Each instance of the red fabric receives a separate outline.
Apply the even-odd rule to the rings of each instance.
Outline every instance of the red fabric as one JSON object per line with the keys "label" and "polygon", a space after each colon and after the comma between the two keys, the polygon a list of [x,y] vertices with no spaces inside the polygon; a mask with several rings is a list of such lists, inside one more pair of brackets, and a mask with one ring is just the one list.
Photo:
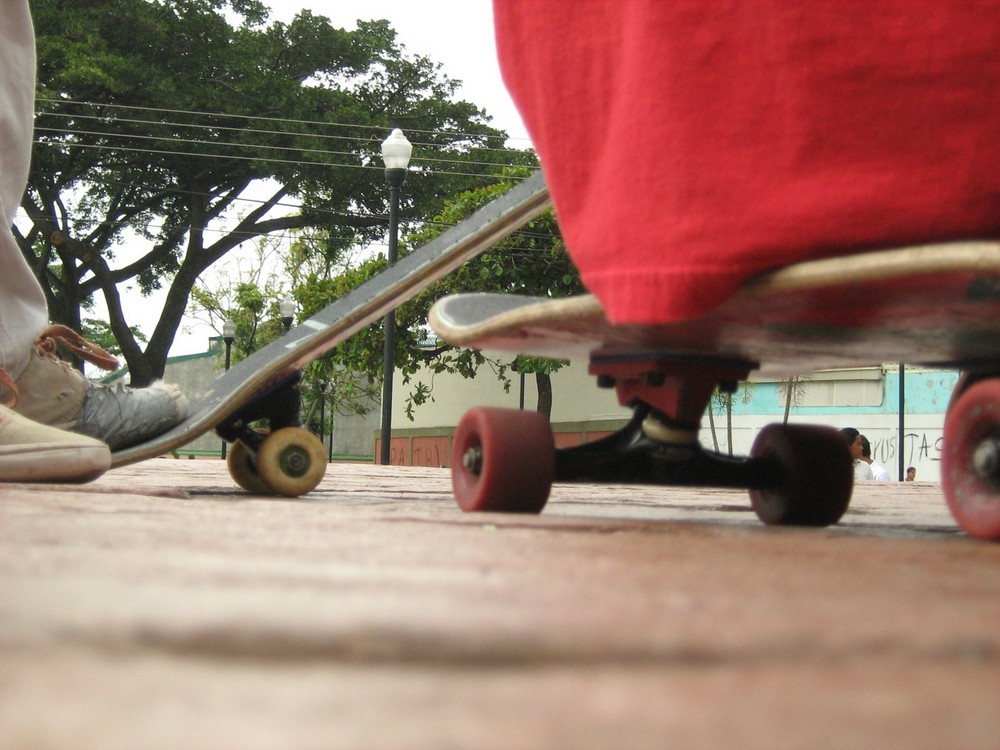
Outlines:
{"label": "red fabric", "polygon": [[588,286],[601,300],[610,318],[618,322],[662,322],[693,316],[718,304],[751,273],[805,259],[932,241],[1000,236],[1000,3],[955,0],[703,0],[493,0],[499,55],[505,81],[538,150],[568,247]]}

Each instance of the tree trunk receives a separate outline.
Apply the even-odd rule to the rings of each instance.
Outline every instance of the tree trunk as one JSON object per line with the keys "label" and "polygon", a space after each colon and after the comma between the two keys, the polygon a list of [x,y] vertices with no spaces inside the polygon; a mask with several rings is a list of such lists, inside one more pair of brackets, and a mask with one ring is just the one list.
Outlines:
{"label": "tree trunk", "polygon": [[536,386],[537,390],[537,405],[536,410],[545,415],[547,419],[551,420],[552,396],[552,391],[551,376],[547,373],[535,373]]}
{"label": "tree trunk", "polygon": [[[46,295],[49,319],[53,322],[62,324],[78,332],[82,330],[82,316],[81,309],[83,300],[80,290],[80,278],[84,273],[77,260],[83,257],[79,254],[80,245],[73,240],[68,239],[60,233],[56,233],[59,241],[53,241],[57,256],[62,260],[63,278],[57,291],[53,293],[47,280],[43,278],[39,280]],[[71,360],[74,368],[84,372],[84,361],[74,355]]]}
{"label": "tree trunk", "polygon": [[727,433],[728,453],[731,457],[733,454],[733,443],[732,420],[732,393],[727,393],[726,396]]}
{"label": "tree trunk", "polygon": [[714,416],[714,398],[709,400],[708,409],[708,414],[710,425],[710,429],[714,447],[714,451],[718,454],[719,447]]}

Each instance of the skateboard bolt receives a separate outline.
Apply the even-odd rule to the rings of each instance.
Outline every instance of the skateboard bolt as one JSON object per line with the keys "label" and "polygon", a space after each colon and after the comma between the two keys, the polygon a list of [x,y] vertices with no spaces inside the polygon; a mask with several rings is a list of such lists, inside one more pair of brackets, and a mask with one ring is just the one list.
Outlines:
{"label": "skateboard bolt", "polygon": [[309,468],[310,463],[308,454],[299,449],[292,449],[281,455],[281,467],[284,474],[294,477],[299,477],[306,473]]}
{"label": "skateboard bolt", "polygon": [[655,388],[662,387],[666,381],[666,375],[664,372],[656,371],[652,371],[645,374],[644,379],[646,386]]}
{"label": "skateboard bolt", "polygon": [[975,470],[983,479],[995,479],[1000,480],[1000,437],[994,436],[979,443],[973,453],[972,459]]}
{"label": "skateboard bolt", "polygon": [[463,467],[472,474],[478,475],[481,473],[483,465],[483,452],[481,446],[475,446],[468,449],[464,454],[462,458]]}

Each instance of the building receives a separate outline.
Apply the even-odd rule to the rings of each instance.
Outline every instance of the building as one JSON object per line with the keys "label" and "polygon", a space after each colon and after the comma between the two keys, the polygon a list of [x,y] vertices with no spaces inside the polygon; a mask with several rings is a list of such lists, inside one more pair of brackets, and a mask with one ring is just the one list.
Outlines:
{"label": "building", "polygon": [[[789,422],[855,427],[870,439],[874,459],[886,467],[893,479],[899,479],[899,466],[916,466],[918,480],[938,481],[944,417],[958,373],[953,371],[906,367],[904,374],[903,440],[900,445],[899,389],[900,373],[897,364],[876,367],[820,372],[802,380],[793,391],[794,401],[789,410]],[[463,413],[474,405],[519,408],[522,399],[521,384],[516,377],[508,393],[488,371],[471,380],[456,375],[421,373],[411,377],[432,387],[432,399],[415,410],[412,422],[405,413],[405,396],[412,386],[403,384],[399,373],[394,384],[392,463],[438,466],[450,464],[451,437]],[[600,437],[625,425],[631,412],[618,404],[615,391],[598,389],[585,364],[575,362],[552,375],[553,399],[551,422],[557,446],[573,445]],[[731,440],[733,455],[747,455],[759,430],[767,424],[783,421],[786,404],[785,384],[774,381],[753,380],[733,395],[731,430],[724,403],[714,403],[710,420],[707,413],[702,423],[701,442],[707,447],[728,454]],[[529,374],[524,383],[523,398],[526,408],[533,408],[537,398],[533,378]]]}

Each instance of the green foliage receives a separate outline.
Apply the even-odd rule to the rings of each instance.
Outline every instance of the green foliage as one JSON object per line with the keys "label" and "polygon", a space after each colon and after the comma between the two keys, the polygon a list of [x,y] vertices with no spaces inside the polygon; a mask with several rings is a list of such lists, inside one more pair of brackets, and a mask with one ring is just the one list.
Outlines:
{"label": "green foliage", "polygon": [[[89,341],[97,345],[116,356],[121,354],[121,350],[109,324],[105,321],[93,318],[83,318],[80,330],[82,336]],[[132,332],[136,339],[142,341],[147,340],[140,330],[133,328]]]}
{"label": "green foliage", "polygon": [[256,255],[246,263],[224,264],[219,270],[216,282],[210,286],[201,280],[192,288],[190,309],[192,317],[212,327],[221,337],[226,320],[234,322],[236,332],[232,349],[232,363],[237,362],[281,335],[284,330],[280,317],[279,303],[292,295],[280,278],[281,263],[280,250],[277,241],[264,239],[256,248]]}
{"label": "green foliage", "polygon": [[[406,399],[408,415],[412,417],[413,409],[433,398],[433,376],[446,372],[473,378],[485,365],[509,389],[510,371],[549,374],[565,364],[561,362],[524,357],[504,361],[486,358],[482,353],[467,349],[455,349],[436,339],[426,324],[429,309],[436,300],[447,294],[462,292],[493,292],[552,297],[568,296],[582,292],[582,285],[567,253],[553,213],[547,212],[415,297],[403,302],[395,311],[395,364],[410,388]],[[386,256],[380,255],[326,277],[308,269],[306,264],[289,269],[304,316],[309,316],[387,268]],[[445,203],[442,211],[406,237],[400,248],[400,257],[425,244],[510,188],[514,181],[528,175],[527,170],[507,170],[507,181],[461,193]],[[331,366],[360,375],[365,381],[379,386],[382,377],[384,332],[381,322],[360,332],[339,346],[331,356]],[[431,377],[431,383],[413,379],[422,369]]]}
{"label": "green foliage", "polygon": [[[456,373],[470,379],[484,368],[510,390],[512,373],[551,374],[566,363],[521,355],[507,360],[491,359],[476,351],[451,347],[436,339],[425,323],[432,303],[447,293],[477,291],[558,297],[581,293],[583,287],[566,251],[551,211],[535,220],[415,297],[403,302],[395,311],[395,362],[410,390],[406,397],[406,412],[412,419],[413,409],[433,399],[434,377],[442,373]],[[309,317],[383,271],[388,264],[385,255],[362,257],[344,248],[328,229],[303,230],[287,252],[281,252],[277,244],[260,243],[256,256],[211,286],[201,281],[192,291],[192,313],[221,333],[224,319],[233,320],[237,330],[232,359],[237,361],[280,335],[278,302],[291,294],[297,302],[299,320]],[[346,340],[330,353],[310,364],[304,376],[303,394],[307,418],[318,428],[317,396],[326,392],[327,421],[322,432],[328,433],[336,414],[363,413],[377,403],[381,394],[384,357],[384,328],[381,320]],[[463,193],[401,243],[401,257],[429,241],[505,191],[527,171],[509,171],[506,183]]]}

